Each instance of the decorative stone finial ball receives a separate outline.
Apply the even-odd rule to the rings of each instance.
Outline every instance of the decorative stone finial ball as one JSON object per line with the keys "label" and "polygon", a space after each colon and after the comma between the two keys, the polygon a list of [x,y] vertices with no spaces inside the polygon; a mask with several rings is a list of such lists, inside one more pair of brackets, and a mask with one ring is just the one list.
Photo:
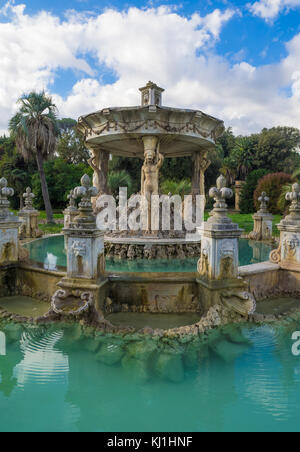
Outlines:
{"label": "decorative stone finial ball", "polygon": [[91,186],[91,181],[90,177],[86,174],[81,178],[81,184],[83,187],[87,187],[86,188]]}
{"label": "decorative stone finial ball", "polygon": [[222,188],[226,188],[226,186],[227,182],[225,177],[221,174],[218,178],[216,182],[217,187],[220,191]]}
{"label": "decorative stone finial ball", "polygon": [[14,195],[14,191],[12,188],[8,188],[8,183],[7,181],[4,177],[0,179],[0,195],[3,197],[10,197]]}

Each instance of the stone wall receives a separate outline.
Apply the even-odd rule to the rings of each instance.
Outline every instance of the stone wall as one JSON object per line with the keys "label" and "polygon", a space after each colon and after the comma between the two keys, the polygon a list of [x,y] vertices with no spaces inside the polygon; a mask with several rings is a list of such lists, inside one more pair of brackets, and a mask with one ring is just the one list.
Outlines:
{"label": "stone wall", "polygon": [[165,274],[159,276],[155,274],[145,275],[140,274],[137,278],[131,278],[131,280],[123,278],[114,278],[110,281],[108,297],[106,300],[104,308],[106,313],[119,311],[128,312],[170,312],[202,312],[202,306],[198,291],[198,285],[194,276],[182,276],[182,274],[176,274],[172,276]]}
{"label": "stone wall", "polygon": [[35,298],[39,300],[46,301],[50,302],[52,295],[56,292],[58,283],[65,274],[63,273],[46,271],[42,269],[38,269],[30,266],[22,265],[16,271],[16,291],[19,295],[28,296]]}

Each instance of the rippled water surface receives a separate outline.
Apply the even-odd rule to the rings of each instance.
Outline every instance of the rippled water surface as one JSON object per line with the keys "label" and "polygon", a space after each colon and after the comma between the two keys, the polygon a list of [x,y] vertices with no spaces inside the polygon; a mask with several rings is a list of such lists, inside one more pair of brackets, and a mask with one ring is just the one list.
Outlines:
{"label": "rippled water surface", "polygon": [[[131,261],[127,260],[120,260],[106,259],[106,270],[109,272],[195,272],[197,268],[197,262],[198,258],[190,258],[188,259],[159,260],[157,259],[148,261],[143,259]],[[64,237],[60,235],[34,241],[24,246],[29,249],[30,257],[32,261],[41,265],[45,268],[51,270],[55,270],[61,267],[66,267],[66,254],[64,250]],[[272,245],[267,244],[260,242],[249,241],[242,238],[239,242],[239,251],[240,265],[242,266],[254,263],[263,262],[268,260]]]}
{"label": "rippled water surface", "polygon": [[300,381],[300,357],[292,356],[292,332],[300,328],[300,322],[295,321],[284,326],[243,327],[241,331],[232,328],[213,333],[205,344],[197,344],[193,346],[148,341],[141,346],[137,339],[128,341],[112,337],[89,338],[81,334],[80,327],[23,327],[10,324],[0,324],[0,431],[227,431],[299,431]]}

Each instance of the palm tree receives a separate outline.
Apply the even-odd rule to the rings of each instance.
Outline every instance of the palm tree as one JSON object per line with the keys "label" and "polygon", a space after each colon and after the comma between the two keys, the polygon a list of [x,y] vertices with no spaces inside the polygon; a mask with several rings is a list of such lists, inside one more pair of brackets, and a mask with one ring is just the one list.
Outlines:
{"label": "palm tree", "polygon": [[186,195],[190,194],[192,189],[191,184],[191,182],[185,179],[184,179],[179,182],[178,182],[174,180],[165,180],[161,185],[161,191],[163,194],[167,194],[171,193],[173,195],[178,195],[182,197],[183,199],[184,195]]}
{"label": "palm tree", "polygon": [[127,187],[129,196],[131,195],[132,187],[132,180],[129,174],[124,170],[119,170],[121,171],[111,171],[108,176],[108,185],[111,191],[111,192],[114,196],[118,196],[119,194],[119,188],[122,187]]}
{"label": "palm tree", "polygon": [[53,223],[53,213],[50,201],[47,183],[44,170],[44,161],[55,153],[56,145],[56,138],[58,134],[56,108],[51,98],[47,96],[44,91],[40,93],[33,92],[22,96],[18,101],[20,108],[14,117],[10,120],[9,127],[11,135],[15,140],[18,149],[22,154],[25,160],[32,158],[36,158],[41,183],[42,191],[48,223]]}

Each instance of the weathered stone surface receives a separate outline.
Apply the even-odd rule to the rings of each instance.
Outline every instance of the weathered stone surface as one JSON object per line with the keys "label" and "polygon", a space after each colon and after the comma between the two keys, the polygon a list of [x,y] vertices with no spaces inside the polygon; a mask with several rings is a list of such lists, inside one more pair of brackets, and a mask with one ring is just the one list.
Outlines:
{"label": "weathered stone surface", "polygon": [[149,359],[155,353],[157,349],[156,345],[153,341],[149,340],[148,341],[144,341],[134,342],[128,345],[127,350],[127,352],[130,357],[134,357],[136,359],[144,361]]}
{"label": "weathered stone surface", "polygon": [[136,359],[131,356],[125,355],[122,360],[122,366],[125,371],[130,379],[131,380],[139,384],[144,383],[150,379],[150,374],[148,366],[147,360],[141,359]]}
{"label": "weathered stone surface", "polygon": [[223,339],[211,346],[211,347],[213,351],[218,357],[224,361],[229,363],[233,362],[240,356],[244,354],[248,351],[250,345],[233,343]]}
{"label": "weathered stone surface", "polygon": [[180,354],[170,354],[162,353],[158,358],[155,366],[155,370],[158,376],[169,381],[176,383],[183,381],[184,377],[184,371],[182,357]]}
{"label": "weathered stone surface", "polygon": [[100,351],[96,354],[96,359],[101,362],[108,365],[114,365],[120,362],[122,358],[124,355],[124,350],[121,343],[117,342],[107,342],[101,346]]}
{"label": "weathered stone surface", "polygon": [[272,227],[273,227],[272,223],[273,217],[268,211],[267,207],[269,199],[264,191],[259,198],[259,200],[261,203],[259,211],[253,216],[254,223],[254,227],[253,231],[248,235],[249,239],[257,241],[265,241],[272,240]]}

